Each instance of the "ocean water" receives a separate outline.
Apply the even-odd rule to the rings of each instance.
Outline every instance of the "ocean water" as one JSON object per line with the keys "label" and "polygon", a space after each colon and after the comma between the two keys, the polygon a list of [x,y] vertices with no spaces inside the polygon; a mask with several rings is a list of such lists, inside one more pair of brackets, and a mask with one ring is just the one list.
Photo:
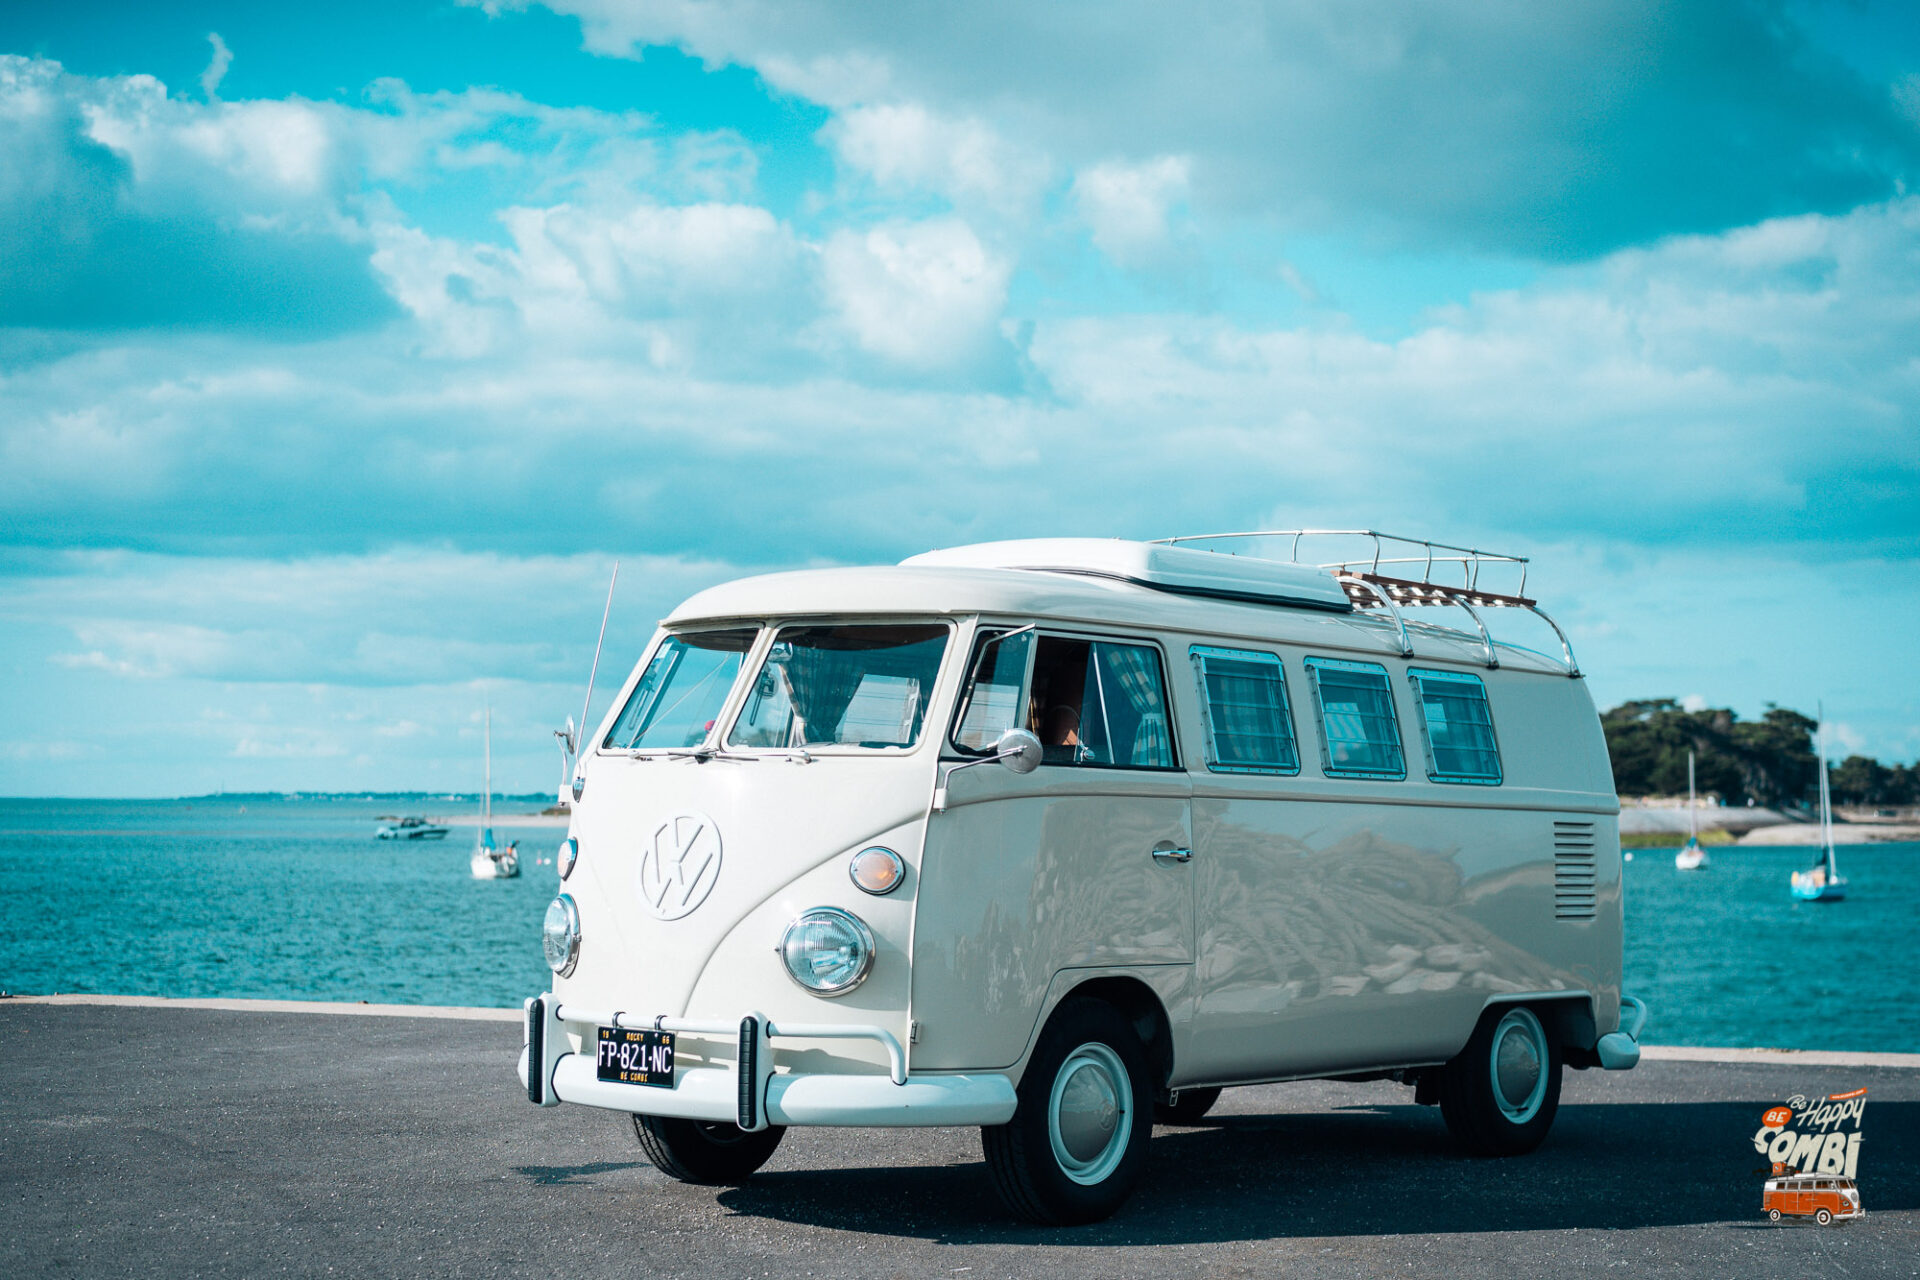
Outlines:
{"label": "ocean water", "polygon": [[[372,838],[379,814],[394,812],[393,802],[221,799],[192,801],[0,801],[0,989],[21,993],[84,991],[172,996],[225,996],[510,1007],[547,986],[538,926],[556,887],[555,870],[532,862],[550,855],[564,833],[553,827],[497,828],[496,837],[520,839],[524,873],[513,881],[474,881],[466,865],[476,835],[471,819],[440,842],[382,842]],[[1638,850],[1626,876],[1626,986],[1651,1005],[1650,1043],[1920,1052],[1920,844],[1844,848],[1840,854],[1852,895],[1842,904],[1799,904],[1788,895],[1788,876],[1812,857],[1801,849],[1713,849],[1704,872],[1678,873],[1669,850]]]}
{"label": "ocean water", "polygon": [[[0,988],[19,993],[74,991],[171,996],[220,996],[508,1007],[546,988],[549,973],[540,950],[540,924],[557,882],[554,868],[530,865],[553,851],[565,833],[556,827],[496,828],[496,842],[519,839],[523,872],[517,879],[476,881],[468,871],[478,815],[440,841],[392,842],[374,839],[379,815],[396,813],[394,802],[219,799],[184,801],[80,801],[0,800]],[[427,804],[427,813],[444,813],[452,806]]]}

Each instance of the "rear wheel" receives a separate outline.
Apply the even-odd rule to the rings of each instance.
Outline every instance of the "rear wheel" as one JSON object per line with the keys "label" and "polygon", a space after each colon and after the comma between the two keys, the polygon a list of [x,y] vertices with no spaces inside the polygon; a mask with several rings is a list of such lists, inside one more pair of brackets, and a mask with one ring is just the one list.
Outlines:
{"label": "rear wheel", "polygon": [[1157,1123],[1175,1125],[1193,1125],[1198,1123],[1216,1103],[1222,1091],[1219,1087],[1175,1090],[1170,1093],[1168,1100],[1156,1103],[1154,1110]]}
{"label": "rear wheel", "polygon": [[750,1133],[729,1122],[711,1122],[634,1114],[631,1120],[644,1155],[664,1174],[684,1182],[706,1185],[735,1185],[745,1181],[773,1155],[785,1132],[778,1126]]}
{"label": "rear wheel", "polygon": [[1818,1224],[1824,1226],[1829,1224],[1832,1220],[1832,1215],[1829,1210],[1822,1208],[1817,1211],[1815,1216]]}
{"label": "rear wheel", "polygon": [[1768,1211],[1768,1216],[1771,1222],[1780,1222],[1782,1216],[1781,1211],[1776,1208]]}
{"label": "rear wheel", "polygon": [[1046,1224],[1079,1224],[1105,1219],[1124,1203],[1144,1169],[1151,1130],[1152,1094],[1145,1052],[1127,1017],[1103,1001],[1081,998],[1064,1002],[1043,1032],[1020,1085],[1016,1113],[1007,1124],[982,1128],[982,1146],[996,1189],[1011,1210],[1024,1218]]}
{"label": "rear wheel", "polygon": [[1440,1070],[1440,1107],[1449,1132],[1473,1155],[1506,1156],[1530,1152],[1543,1142],[1556,1116],[1561,1084],[1561,1051],[1532,1010],[1522,1006],[1499,1006],[1487,1011],[1465,1049]]}

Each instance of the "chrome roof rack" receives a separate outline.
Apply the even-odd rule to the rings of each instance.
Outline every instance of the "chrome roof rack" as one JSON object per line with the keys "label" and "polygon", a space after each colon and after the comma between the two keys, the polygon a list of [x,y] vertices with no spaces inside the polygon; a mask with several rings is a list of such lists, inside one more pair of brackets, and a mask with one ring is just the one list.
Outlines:
{"label": "chrome roof rack", "polygon": [[[1170,537],[1154,541],[1174,545],[1233,540],[1287,538],[1292,542],[1287,562],[1299,564],[1303,539],[1365,539],[1367,551],[1345,559],[1307,561],[1332,574],[1356,608],[1384,611],[1394,622],[1403,658],[1415,655],[1401,608],[1418,606],[1457,606],[1470,616],[1479,634],[1487,667],[1499,666],[1496,648],[1479,610],[1485,608],[1523,608],[1544,620],[1560,641],[1567,676],[1578,679],[1581,675],[1564,630],[1525,593],[1529,558],[1371,530],[1298,529],[1245,531]],[[1511,591],[1496,591],[1481,585],[1482,571],[1488,569],[1495,575],[1518,573],[1518,582]],[[1436,575],[1450,580],[1457,569],[1459,582],[1436,580]],[[1417,579],[1412,566],[1420,566]]]}

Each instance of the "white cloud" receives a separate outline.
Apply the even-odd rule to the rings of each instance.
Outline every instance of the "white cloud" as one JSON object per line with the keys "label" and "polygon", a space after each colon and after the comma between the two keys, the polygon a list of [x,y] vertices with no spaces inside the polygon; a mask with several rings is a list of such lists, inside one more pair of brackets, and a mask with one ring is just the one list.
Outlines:
{"label": "white cloud", "polygon": [[1075,175],[1073,195],[1098,247],[1120,262],[1132,262],[1152,255],[1165,246],[1169,235],[1170,207],[1185,198],[1189,185],[1190,161],[1184,156],[1162,156],[1140,164],[1113,162],[1092,166]]}
{"label": "white cloud", "polygon": [[989,251],[965,223],[953,218],[927,222],[890,224],[863,232],[841,231],[828,240],[824,250],[825,286],[840,317],[862,348],[907,367],[937,370],[971,362],[992,340],[1005,297],[1010,265]]}
{"label": "white cloud", "polygon": [[751,66],[777,87],[843,112],[882,102],[914,102],[938,118],[976,120],[1075,169],[1108,160],[1191,154],[1196,204],[1289,226],[1361,231],[1561,258],[1581,258],[1676,231],[1716,231],[1789,209],[1834,212],[1911,187],[1920,156],[1908,91],[1870,84],[1810,42],[1790,13],[1772,5],[1670,6],[1635,0],[1572,0],[1545,8],[1512,0],[1473,6],[1408,5],[1387,0],[1277,0],[1193,9],[1135,0],[909,7],[767,0],[548,0],[551,8],[580,16],[589,49],[634,57],[653,45],[676,45],[711,63]]}
{"label": "white cloud", "polygon": [[1021,212],[1034,202],[1048,180],[1050,166],[1044,155],[1009,141],[981,119],[944,119],[916,103],[857,105],[837,115],[822,133],[843,164],[870,175],[879,188],[900,191],[925,190],[935,192],[960,205],[982,205],[1004,212]]}
{"label": "white cloud", "polygon": [[204,95],[211,101],[217,97],[219,86],[231,64],[233,55],[219,33],[209,33],[208,38],[212,51],[208,65],[203,71],[199,81]]}

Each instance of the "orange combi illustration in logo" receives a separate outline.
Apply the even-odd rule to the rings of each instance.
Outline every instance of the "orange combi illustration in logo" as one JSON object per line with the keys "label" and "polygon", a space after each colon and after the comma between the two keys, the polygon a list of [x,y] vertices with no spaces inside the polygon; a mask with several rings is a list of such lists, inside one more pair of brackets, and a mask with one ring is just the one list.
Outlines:
{"label": "orange combi illustration in logo", "polygon": [[1754,1149],[1770,1159],[1770,1175],[1764,1186],[1762,1210],[1776,1224],[1786,1218],[1811,1219],[1822,1226],[1865,1217],[1855,1178],[1861,1142],[1866,1089],[1811,1099],[1796,1094],[1784,1104],[1767,1108],[1753,1140]]}

